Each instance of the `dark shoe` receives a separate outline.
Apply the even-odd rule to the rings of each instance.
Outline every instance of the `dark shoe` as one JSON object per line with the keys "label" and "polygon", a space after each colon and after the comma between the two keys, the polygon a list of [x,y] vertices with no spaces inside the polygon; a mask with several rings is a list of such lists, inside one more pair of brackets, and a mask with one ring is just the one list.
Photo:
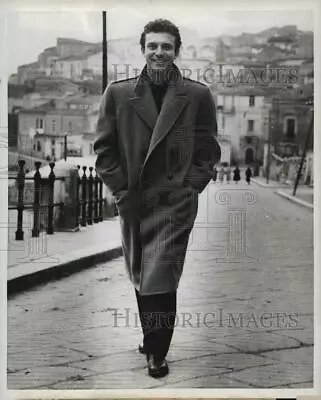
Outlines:
{"label": "dark shoe", "polygon": [[151,377],[156,378],[160,378],[166,376],[169,372],[167,361],[164,359],[161,361],[157,361],[154,355],[147,356],[148,360],[148,373]]}
{"label": "dark shoe", "polygon": [[138,348],[139,352],[139,353],[144,354],[145,354],[145,350],[143,345],[139,344]]}

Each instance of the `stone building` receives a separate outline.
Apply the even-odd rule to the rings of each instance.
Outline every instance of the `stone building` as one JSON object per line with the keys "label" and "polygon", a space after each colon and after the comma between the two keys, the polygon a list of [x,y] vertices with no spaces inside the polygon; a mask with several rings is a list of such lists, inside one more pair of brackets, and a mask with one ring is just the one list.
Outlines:
{"label": "stone building", "polygon": [[[271,114],[271,141],[275,149],[276,154],[281,157],[297,156],[302,154],[308,129],[311,119],[311,105],[307,104],[310,97],[304,94],[300,96],[297,91],[289,91],[273,96]],[[313,133],[308,144],[308,150],[313,149]]]}
{"label": "stone building", "polygon": [[[88,136],[95,131],[98,109],[100,104],[101,96],[73,96],[67,99],[56,101],[51,101],[41,106],[29,109],[21,109],[18,114],[18,152],[42,159],[59,159],[64,157],[65,147],[65,136],[67,141],[67,155],[82,156],[84,151],[89,152]],[[86,136],[86,148],[84,148],[84,136]]]}
{"label": "stone building", "polygon": [[267,120],[268,110],[265,103],[265,99],[268,94],[265,90],[242,88],[225,88],[218,91],[216,95],[217,117],[220,135],[229,137],[231,145],[231,163],[247,164],[263,161],[263,150],[268,131]]}

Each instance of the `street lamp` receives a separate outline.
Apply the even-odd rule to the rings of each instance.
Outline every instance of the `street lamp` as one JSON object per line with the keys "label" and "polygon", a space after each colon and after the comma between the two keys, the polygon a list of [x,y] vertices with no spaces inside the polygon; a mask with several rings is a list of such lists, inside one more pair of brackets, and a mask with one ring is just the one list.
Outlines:
{"label": "street lamp", "polygon": [[304,162],[306,155],[308,145],[312,131],[313,126],[314,122],[314,110],[313,105],[314,107],[314,101],[312,96],[306,103],[306,104],[311,106],[310,111],[312,112],[312,116],[310,122],[309,128],[306,136],[303,153],[301,159],[299,168],[295,182],[293,190],[293,196],[297,195],[296,194],[297,187],[299,183]]}
{"label": "street lamp", "polygon": [[64,137],[64,159],[66,163],[67,160],[67,134],[65,134]]}
{"label": "street lamp", "polygon": [[[68,151],[67,140],[68,135],[67,133],[62,133],[63,140],[64,141],[59,143],[63,146],[63,158],[66,162],[67,160],[67,155]],[[61,158],[61,155],[60,156]]]}
{"label": "street lamp", "polygon": [[106,19],[107,14],[105,10],[102,13],[103,26],[103,30],[102,51],[102,93],[104,93],[108,83],[108,78],[107,57],[107,17]]}
{"label": "street lamp", "polygon": [[269,109],[268,124],[268,146],[267,163],[266,179],[266,183],[269,184],[270,166],[271,148],[271,109]]}

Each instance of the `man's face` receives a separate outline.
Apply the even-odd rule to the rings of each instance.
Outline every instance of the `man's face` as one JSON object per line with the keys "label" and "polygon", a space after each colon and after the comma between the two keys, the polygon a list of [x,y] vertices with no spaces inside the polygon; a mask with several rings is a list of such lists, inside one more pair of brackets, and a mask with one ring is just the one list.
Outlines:
{"label": "man's face", "polygon": [[145,47],[143,52],[145,56],[147,65],[148,68],[154,70],[165,70],[169,68],[172,64],[176,57],[175,54],[175,37],[168,33],[159,33],[151,32],[146,34],[145,39]]}

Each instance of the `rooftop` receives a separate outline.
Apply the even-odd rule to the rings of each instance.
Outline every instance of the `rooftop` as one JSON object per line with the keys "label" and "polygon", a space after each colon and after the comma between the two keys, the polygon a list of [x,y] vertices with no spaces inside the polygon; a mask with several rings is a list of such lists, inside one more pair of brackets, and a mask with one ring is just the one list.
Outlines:
{"label": "rooftop", "polygon": [[19,113],[30,114],[38,114],[38,113],[54,115],[66,115],[83,116],[87,115],[85,111],[83,110],[64,108],[63,109],[59,108],[55,108],[51,101],[46,103],[41,105],[37,107],[30,108],[26,108],[19,110]]}
{"label": "rooftop", "polygon": [[18,66],[18,68],[26,68],[35,67],[39,67],[39,66],[38,62],[31,62],[33,63],[25,64]]}
{"label": "rooftop", "polygon": [[66,38],[61,37],[57,38],[57,45],[66,44],[74,44],[91,45],[95,45],[98,43],[94,43],[78,40],[79,39],[67,38]]}
{"label": "rooftop", "polygon": [[92,49],[83,54],[77,55],[72,55],[58,58],[53,61],[57,62],[66,61],[71,61],[84,60],[93,55],[101,53],[101,50],[97,49]]}
{"label": "rooftop", "polygon": [[68,97],[65,101],[66,104],[89,104],[100,103],[102,95],[91,95],[91,96],[80,94],[81,95],[71,96],[73,97]]}
{"label": "rooftop", "polygon": [[251,96],[249,95],[257,96],[270,97],[275,95],[281,91],[282,90],[286,90],[288,89],[284,89],[274,86],[269,87],[265,85],[262,87],[258,87],[256,84],[256,87],[239,87],[241,86],[233,87],[229,87],[219,88],[215,91],[218,95],[222,95],[245,96]]}

